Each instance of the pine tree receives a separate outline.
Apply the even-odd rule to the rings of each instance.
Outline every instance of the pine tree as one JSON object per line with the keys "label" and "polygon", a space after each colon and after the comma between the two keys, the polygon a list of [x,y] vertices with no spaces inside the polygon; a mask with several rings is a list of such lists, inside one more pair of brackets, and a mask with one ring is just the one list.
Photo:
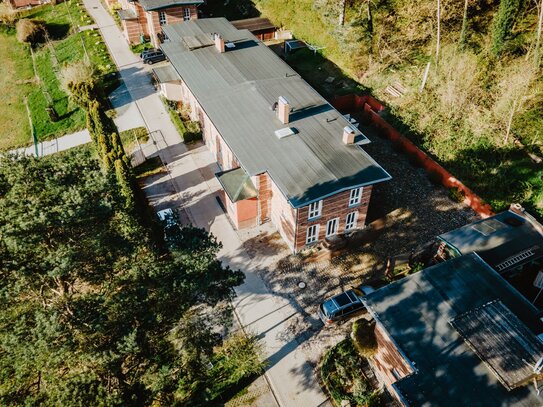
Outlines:
{"label": "pine tree", "polygon": [[495,17],[493,27],[491,49],[492,54],[497,57],[501,55],[505,46],[505,42],[510,35],[517,15],[522,5],[522,0],[501,0],[498,11]]}

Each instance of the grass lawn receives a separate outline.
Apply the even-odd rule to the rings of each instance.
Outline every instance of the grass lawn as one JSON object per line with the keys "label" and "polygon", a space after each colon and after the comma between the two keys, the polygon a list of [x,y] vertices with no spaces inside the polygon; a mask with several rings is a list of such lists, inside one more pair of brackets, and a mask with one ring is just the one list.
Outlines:
{"label": "grass lawn", "polygon": [[[25,107],[23,100],[27,97],[35,132],[39,140],[43,140],[80,130],[85,127],[85,116],[83,111],[71,101],[60,85],[59,76],[62,69],[65,65],[85,58],[85,47],[90,60],[96,67],[101,78],[110,78],[116,69],[99,33],[93,30],[77,32],[77,26],[92,24],[92,20],[77,2],[71,0],[64,3],[39,7],[29,12],[28,17],[46,21],[51,42],[49,46],[44,45],[35,50],[35,64],[39,80],[34,79],[31,54],[27,45],[18,43],[15,37],[15,29],[5,29],[0,32],[0,56],[3,62],[0,68],[2,75],[0,81],[9,96],[11,103],[0,105],[0,119],[7,124],[0,131],[0,150],[10,149],[29,143],[31,136]],[[52,122],[45,108],[53,106],[60,120]]]}

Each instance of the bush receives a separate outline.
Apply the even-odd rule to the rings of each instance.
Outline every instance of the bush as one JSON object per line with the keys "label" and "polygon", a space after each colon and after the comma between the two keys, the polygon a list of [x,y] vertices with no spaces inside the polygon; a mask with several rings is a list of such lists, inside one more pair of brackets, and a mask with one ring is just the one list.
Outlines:
{"label": "bush", "polygon": [[364,357],[368,358],[374,356],[377,349],[377,343],[374,331],[375,325],[375,321],[369,321],[363,318],[361,318],[353,323],[351,335],[351,339],[353,340],[353,344],[359,353]]}
{"label": "bush", "polygon": [[24,42],[28,43],[33,47],[40,43],[45,41],[46,35],[46,27],[44,22],[40,20],[30,19],[24,19],[17,21],[16,26],[17,38],[19,42]]}
{"label": "bush", "polygon": [[449,198],[453,201],[458,203],[462,203],[465,199],[465,195],[464,191],[458,188],[450,188],[448,191]]}
{"label": "bush", "polygon": [[13,8],[10,4],[6,2],[7,3],[0,3],[0,23],[1,23],[9,27],[13,27],[20,17],[20,13]]}
{"label": "bush", "polygon": [[354,347],[351,339],[347,338],[329,350],[324,356],[321,366],[321,376],[326,388],[336,405],[340,405],[343,400],[347,400],[350,402],[360,406],[376,406],[381,405],[381,394],[379,390],[375,390],[364,376],[363,371],[364,359],[359,355]]}
{"label": "bush", "polygon": [[[74,88],[73,84],[88,83],[92,83],[96,74],[96,70],[93,65],[84,61],[78,61],[71,64],[64,66],[60,74],[60,80],[62,88],[67,92],[70,93]],[[77,100],[77,97],[73,98]],[[89,97],[85,98],[89,100]]]}
{"label": "bush", "polygon": [[181,117],[180,113],[177,109],[177,102],[171,101],[164,98],[161,98],[163,102],[167,108],[171,119],[174,125],[185,143],[189,143],[198,140],[202,140],[202,135],[199,123],[195,121],[184,121]]}

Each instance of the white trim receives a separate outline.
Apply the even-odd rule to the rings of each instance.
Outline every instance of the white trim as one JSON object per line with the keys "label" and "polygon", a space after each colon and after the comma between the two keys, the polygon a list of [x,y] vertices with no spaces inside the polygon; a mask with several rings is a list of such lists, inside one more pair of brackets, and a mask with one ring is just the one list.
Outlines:
{"label": "white trim", "polygon": [[[192,14],[191,9],[190,7],[185,7],[183,10],[183,21],[190,21],[191,19]],[[187,16],[187,12],[188,10],[188,14]]]}
{"label": "white trim", "polygon": [[[358,217],[358,211],[356,211],[348,213],[345,219],[345,227],[344,229],[346,233],[355,229],[356,229],[357,225]],[[354,218],[350,223],[349,221],[349,217],[351,216],[355,217]]]}
{"label": "white trim", "polygon": [[162,26],[167,24],[167,17],[166,12],[162,11],[159,11],[158,14],[159,21],[159,25]]}
{"label": "white trim", "polygon": [[[320,217],[322,213],[322,211],[323,201],[321,200],[319,201],[311,203],[313,204],[308,205],[308,220],[316,219]],[[315,206],[316,203],[316,208]]]}
{"label": "white trim", "polygon": [[352,189],[351,190],[350,192],[348,206],[351,207],[358,205],[361,203],[364,189],[364,187],[360,187]]}
{"label": "white trim", "polygon": [[[315,224],[308,226],[308,227],[306,231],[306,245],[309,244],[317,242],[319,238],[320,224]],[[316,231],[310,235],[310,230],[312,231]],[[310,242],[310,238],[311,236],[311,240]]]}
{"label": "white trim", "polygon": [[[338,235],[337,234],[339,230],[339,217],[337,217],[329,220],[326,225],[326,237],[330,237],[336,235]],[[330,227],[331,224],[333,226],[333,230],[331,231],[329,231]]]}

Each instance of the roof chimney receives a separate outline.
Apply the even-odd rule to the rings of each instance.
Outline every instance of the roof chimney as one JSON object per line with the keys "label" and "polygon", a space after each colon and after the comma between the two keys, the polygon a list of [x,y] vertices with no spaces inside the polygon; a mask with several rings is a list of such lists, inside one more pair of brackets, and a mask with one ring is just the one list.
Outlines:
{"label": "roof chimney", "polygon": [[224,53],[225,51],[225,42],[221,35],[217,33],[215,33],[214,36],[215,46],[217,50],[221,53]]}
{"label": "roof chimney", "polygon": [[276,108],[277,116],[279,119],[283,124],[288,124],[289,122],[290,108],[289,102],[284,98],[285,97],[279,96],[278,101],[277,110]]}
{"label": "roof chimney", "polygon": [[354,143],[355,135],[355,130],[353,129],[349,126],[345,126],[343,129],[343,142],[348,145]]}

